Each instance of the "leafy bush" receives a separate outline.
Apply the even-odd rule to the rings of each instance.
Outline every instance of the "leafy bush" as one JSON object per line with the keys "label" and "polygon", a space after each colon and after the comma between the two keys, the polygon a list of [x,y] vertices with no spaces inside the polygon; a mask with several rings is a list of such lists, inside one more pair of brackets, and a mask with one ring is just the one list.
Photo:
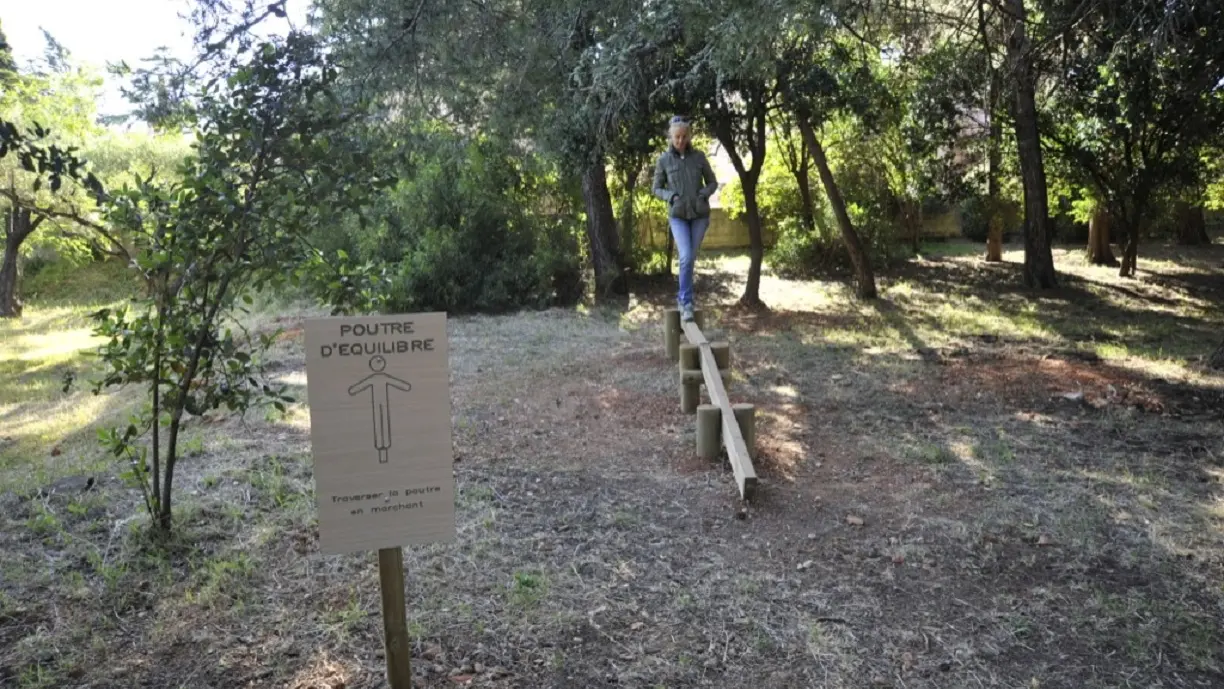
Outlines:
{"label": "leafy bush", "polygon": [[[960,201],[959,206],[961,214],[962,236],[972,241],[986,243],[989,231],[988,200],[986,194],[973,194]],[[1003,218],[1003,228],[1005,241],[1008,237],[1021,233],[1023,225],[1022,210],[1017,203],[1005,198],[1000,201]]]}
{"label": "leafy bush", "polygon": [[777,232],[774,244],[771,248],[767,257],[770,265],[779,276],[786,278],[804,278],[827,272],[835,272],[850,267],[849,258],[840,239],[826,232],[810,231],[798,218],[788,217],[777,223]]}
{"label": "leafy bush", "polygon": [[324,268],[312,289],[333,292],[368,289],[371,275],[386,288],[376,307],[389,311],[497,312],[572,302],[581,296],[582,286],[577,237],[577,216],[548,169],[507,142],[431,130],[413,142],[417,148],[399,183],[380,197],[368,214],[344,217],[339,232],[321,232],[311,240],[321,257],[337,257],[330,277]]}

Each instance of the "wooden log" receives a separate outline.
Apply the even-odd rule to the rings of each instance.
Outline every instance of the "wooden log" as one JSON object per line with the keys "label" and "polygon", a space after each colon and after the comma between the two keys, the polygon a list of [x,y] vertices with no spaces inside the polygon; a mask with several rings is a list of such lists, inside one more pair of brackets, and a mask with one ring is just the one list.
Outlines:
{"label": "wooden log", "polygon": [[698,456],[707,461],[712,461],[716,459],[720,450],[721,410],[716,405],[708,404],[702,404],[697,407],[697,422],[696,443]]}
{"label": "wooden log", "polygon": [[680,311],[675,308],[664,310],[664,322],[665,346],[668,358],[673,362],[677,361],[681,334],[681,326]]}
{"label": "wooden log", "polygon": [[755,405],[746,403],[737,403],[732,406],[735,419],[741,434],[750,459],[755,460],[757,456],[755,444],[756,429],[755,420]]}
{"label": "wooden log", "polygon": [[693,323],[700,329],[704,330],[706,324],[705,313],[704,311],[695,308],[694,313],[694,318]]}
{"label": "wooden log", "polygon": [[730,367],[730,346],[728,342],[714,342],[709,344],[716,363],[720,370],[728,370]]}

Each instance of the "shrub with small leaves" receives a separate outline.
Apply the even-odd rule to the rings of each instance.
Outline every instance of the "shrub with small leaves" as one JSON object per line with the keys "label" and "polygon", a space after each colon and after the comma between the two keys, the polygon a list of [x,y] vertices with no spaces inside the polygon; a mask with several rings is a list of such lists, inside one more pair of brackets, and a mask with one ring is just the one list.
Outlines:
{"label": "shrub with small leaves", "polygon": [[[135,262],[149,288],[146,297],[124,307],[96,312],[96,333],[107,339],[98,351],[106,372],[95,383],[95,393],[109,386],[145,385],[149,389],[150,404],[132,417],[126,428],[102,429],[99,440],[131,466],[127,475],[141,488],[156,530],[170,529],[173,476],[181,452],[179,437],[185,417],[219,409],[242,413],[257,404],[269,404],[282,411],[291,398],[261,375],[260,363],[278,333],[251,333],[241,326],[241,314],[253,291],[317,276],[321,269],[304,240],[308,229],[333,213],[350,211],[385,183],[354,123],[361,108],[343,102],[335,93],[336,72],[312,37],[293,33],[281,43],[263,43],[238,56],[225,84],[202,87],[193,109],[197,138],[179,180],[172,183],[145,182],[114,192],[106,207],[109,222],[142,238]],[[355,296],[336,289],[333,295],[351,305]]]}

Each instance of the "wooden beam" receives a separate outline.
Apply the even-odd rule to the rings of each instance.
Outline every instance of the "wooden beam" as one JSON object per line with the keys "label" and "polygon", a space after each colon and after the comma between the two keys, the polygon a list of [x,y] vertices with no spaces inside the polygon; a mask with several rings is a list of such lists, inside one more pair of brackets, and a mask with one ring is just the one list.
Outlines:
{"label": "wooden beam", "polygon": [[[751,458],[733,409],[723,385],[722,376],[709,345],[705,343],[700,349],[701,361],[701,368],[711,402],[722,411],[722,433],[728,456],[742,499],[749,500],[753,496],[757,483],[757,479]],[[686,326],[685,332],[689,335],[689,330]],[[700,330],[696,335],[701,336]]]}
{"label": "wooden beam", "polygon": [[[700,384],[705,383],[705,373],[698,369],[682,371],[680,376],[682,382],[690,382]],[[724,384],[724,390],[731,377],[731,372],[723,370],[718,372]]]}
{"label": "wooden beam", "polygon": [[708,342],[698,326],[695,322],[684,322],[682,325],[683,330],[690,344],[698,346],[708,346]]}

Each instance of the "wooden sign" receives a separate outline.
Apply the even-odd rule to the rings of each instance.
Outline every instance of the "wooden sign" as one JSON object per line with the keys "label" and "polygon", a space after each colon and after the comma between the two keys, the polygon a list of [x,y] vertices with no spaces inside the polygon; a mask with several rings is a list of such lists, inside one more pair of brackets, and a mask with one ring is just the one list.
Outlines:
{"label": "wooden sign", "polygon": [[446,313],[307,319],[305,333],[309,404],[321,551],[335,554],[449,540],[455,538],[454,487]]}

